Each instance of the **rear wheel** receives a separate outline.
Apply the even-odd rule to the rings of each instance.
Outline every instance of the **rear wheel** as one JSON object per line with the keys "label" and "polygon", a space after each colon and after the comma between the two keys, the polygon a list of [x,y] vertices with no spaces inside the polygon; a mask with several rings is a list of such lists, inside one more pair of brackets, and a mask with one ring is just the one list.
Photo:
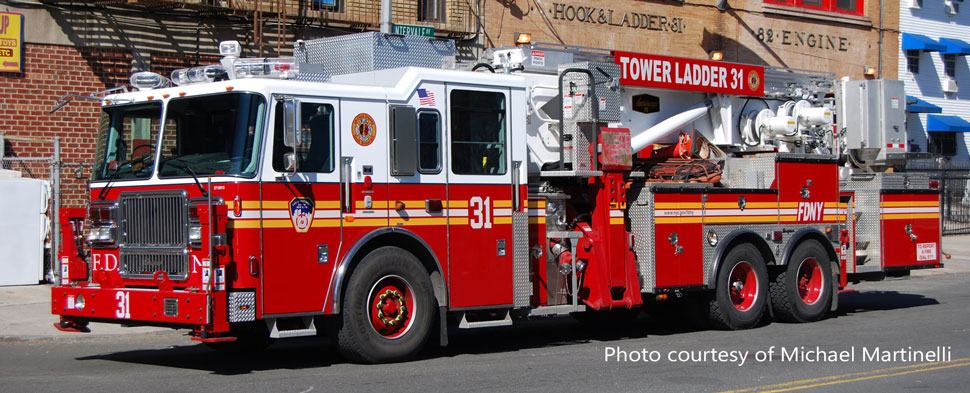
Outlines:
{"label": "rear wheel", "polygon": [[832,273],[831,262],[828,254],[822,245],[816,240],[808,240],[799,244],[792,254],[784,271],[774,277],[770,286],[771,302],[776,316],[783,321],[794,322],[808,322],[815,321],[823,317],[828,308],[831,301],[831,287]]}
{"label": "rear wheel", "polygon": [[431,282],[427,273],[415,256],[397,247],[382,247],[368,254],[353,273],[347,286],[341,319],[338,324],[337,341],[341,353],[350,360],[369,363],[401,361],[413,356],[423,347],[429,336],[434,312]]}
{"label": "rear wheel", "polygon": [[717,327],[728,329],[744,329],[753,327],[760,321],[766,304],[767,280],[767,272],[763,256],[755,246],[749,243],[743,243],[732,248],[725,257],[718,272],[714,297],[709,304],[709,320]]}

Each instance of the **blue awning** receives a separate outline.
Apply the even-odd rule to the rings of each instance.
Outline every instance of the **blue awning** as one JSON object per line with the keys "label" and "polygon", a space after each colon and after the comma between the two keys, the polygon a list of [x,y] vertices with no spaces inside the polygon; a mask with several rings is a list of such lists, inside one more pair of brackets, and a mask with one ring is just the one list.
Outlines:
{"label": "blue awning", "polygon": [[942,54],[949,54],[966,55],[970,55],[970,44],[961,40],[955,39],[944,38],[940,38],[940,43],[944,45],[947,48],[940,53]]}
{"label": "blue awning", "polygon": [[923,113],[942,113],[942,108],[920,99],[916,97],[907,95],[906,98],[906,112]]}
{"label": "blue awning", "polygon": [[906,33],[902,33],[902,50],[914,50],[937,51],[943,51],[947,49],[945,45],[925,36],[917,34]]}
{"label": "blue awning", "polygon": [[939,132],[943,131],[956,132],[970,132],[970,122],[967,121],[957,116],[937,115],[927,115],[927,123],[926,130],[929,132]]}

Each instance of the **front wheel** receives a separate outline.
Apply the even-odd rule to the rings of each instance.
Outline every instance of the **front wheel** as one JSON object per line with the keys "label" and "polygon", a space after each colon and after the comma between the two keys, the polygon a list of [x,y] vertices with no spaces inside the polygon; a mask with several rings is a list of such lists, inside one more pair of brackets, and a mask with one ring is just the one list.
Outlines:
{"label": "front wheel", "polygon": [[775,276],[770,286],[771,302],[776,315],[783,321],[794,322],[809,322],[821,319],[827,310],[831,301],[832,271],[831,263],[828,254],[821,244],[815,240],[807,240],[797,246],[792,254],[784,271]]}
{"label": "front wheel", "polygon": [[714,297],[709,304],[709,320],[717,327],[736,330],[754,327],[760,320],[765,310],[767,286],[767,271],[763,257],[755,245],[748,243],[743,243],[732,248],[726,255],[718,272]]}
{"label": "front wheel", "polygon": [[337,343],[342,354],[350,360],[368,363],[395,362],[407,359],[420,351],[430,335],[432,318],[435,311],[431,284],[428,274],[415,256],[397,247],[382,247],[368,254],[353,273],[347,286],[341,319],[337,329]]}

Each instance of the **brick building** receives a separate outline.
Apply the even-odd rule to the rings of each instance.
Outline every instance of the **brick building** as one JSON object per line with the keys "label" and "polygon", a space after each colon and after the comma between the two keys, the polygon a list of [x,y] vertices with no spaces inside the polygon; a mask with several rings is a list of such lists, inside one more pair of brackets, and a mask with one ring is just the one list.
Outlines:
{"label": "brick building", "polygon": [[876,74],[895,78],[898,38],[898,1],[841,0],[618,0],[593,2],[570,0],[542,1],[515,0],[511,1],[487,1],[484,10],[484,45],[489,46],[511,45],[516,32],[530,32],[534,41],[625,50],[705,59],[713,50],[722,52],[726,61],[829,72],[858,79],[863,77],[865,66],[875,67]]}
{"label": "brick building", "polygon": [[[57,112],[50,113],[56,99],[68,94],[85,95],[126,84],[131,71],[151,70],[167,76],[174,69],[216,61],[218,41],[236,39],[244,45],[244,56],[288,56],[295,40],[379,29],[380,0],[108,0],[99,2],[56,0],[0,2],[0,11],[24,14],[24,72],[0,72],[0,133],[6,136],[3,156],[41,156],[50,154],[50,138],[61,137],[62,159],[67,164],[92,163],[99,112],[98,101],[77,99]],[[531,32],[535,41],[703,58],[713,51],[723,52],[725,60],[831,72],[839,76],[862,77],[864,66],[876,67],[878,75],[897,76],[899,0],[874,1],[870,0],[608,0],[595,2],[571,0],[393,0],[393,23],[434,26],[436,36],[457,39],[464,56],[477,57],[483,48],[512,45],[515,32]],[[73,169],[63,169],[63,206],[84,206],[87,171],[75,178]],[[42,170],[19,166],[26,177]]]}

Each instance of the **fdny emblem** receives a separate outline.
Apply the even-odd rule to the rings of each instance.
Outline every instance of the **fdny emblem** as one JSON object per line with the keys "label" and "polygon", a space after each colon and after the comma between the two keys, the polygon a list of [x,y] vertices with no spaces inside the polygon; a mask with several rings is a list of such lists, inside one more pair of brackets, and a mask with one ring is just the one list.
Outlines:
{"label": "fdny emblem", "polygon": [[369,115],[365,113],[361,113],[356,116],[353,121],[351,131],[354,139],[360,146],[368,146],[374,141],[376,134],[376,126],[373,118]]}
{"label": "fdny emblem", "polygon": [[290,214],[293,225],[297,232],[307,232],[311,226],[313,218],[313,202],[306,198],[294,198],[289,205]]}
{"label": "fdny emblem", "polygon": [[758,90],[761,84],[760,76],[759,76],[758,72],[754,71],[750,71],[748,75],[748,84],[750,89],[753,90]]}

